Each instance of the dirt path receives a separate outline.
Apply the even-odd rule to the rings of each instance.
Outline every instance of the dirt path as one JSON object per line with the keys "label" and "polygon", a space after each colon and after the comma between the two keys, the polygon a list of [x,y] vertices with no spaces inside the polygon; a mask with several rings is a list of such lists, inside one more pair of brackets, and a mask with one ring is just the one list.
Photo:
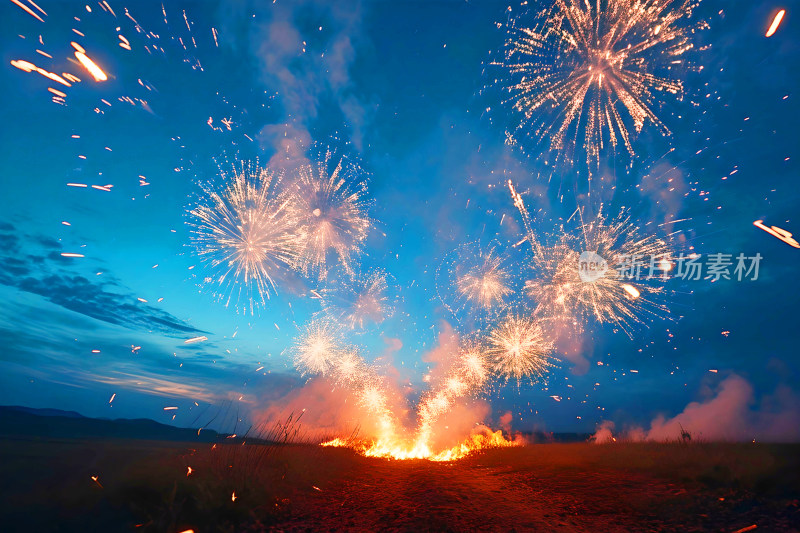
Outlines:
{"label": "dirt path", "polygon": [[637,475],[620,476],[618,472],[601,472],[540,470],[535,473],[516,470],[512,467],[481,465],[478,461],[444,464],[421,461],[392,462],[371,460],[369,466],[343,482],[312,493],[297,495],[294,499],[290,518],[275,529],[290,531],[351,529],[410,531],[469,531],[473,530],[534,531],[626,531],[667,529],[668,525],[652,514],[648,515],[643,510],[662,507],[665,500],[687,499],[687,491],[665,483]]}

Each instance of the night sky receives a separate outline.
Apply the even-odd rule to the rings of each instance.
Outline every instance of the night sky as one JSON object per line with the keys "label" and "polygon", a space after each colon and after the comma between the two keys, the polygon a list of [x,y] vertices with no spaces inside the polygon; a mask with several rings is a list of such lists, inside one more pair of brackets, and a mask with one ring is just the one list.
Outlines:
{"label": "night sky", "polygon": [[[585,171],[547,158],[543,145],[509,146],[504,132],[519,118],[504,102],[495,61],[503,47],[509,5],[494,1],[381,2],[167,2],[108,3],[37,1],[46,16],[22,0],[43,22],[9,1],[0,8],[2,123],[0,201],[0,404],[67,409],[98,417],[148,418],[184,426],[200,423],[197,417],[235,404],[245,418],[294,400],[309,378],[296,371],[286,348],[319,309],[314,279],[298,279],[253,314],[218,300],[203,280],[207,275],[191,244],[188,209],[202,192],[200,185],[240,159],[278,166],[321,143],[357,158],[368,177],[373,223],[360,269],[385,268],[394,297],[393,313],[350,337],[406,392],[411,406],[427,386],[425,379],[443,332],[468,333],[471,320],[451,314],[438,297],[437,270],[464,243],[495,243],[509,251],[524,235],[506,183],[511,179],[533,215],[534,231],[550,235],[583,204],[616,213],[625,206],[638,226],[653,229],[666,219],[676,220],[683,252],[762,255],[758,280],[669,281],[668,313],[635,328],[630,336],[612,325],[589,321],[543,384],[497,383],[479,396],[492,407],[484,422],[496,426],[503,413],[512,412],[514,429],[593,432],[602,421],[647,429],[682,412],[697,432],[741,439],[796,437],[800,421],[800,352],[797,347],[798,250],[753,225],[756,219],[800,235],[798,216],[800,36],[797,30],[798,3],[703,1],[692,17],[706,20],[710,27],[694,36],[693,61],[703,69],[684,74],[686,97],[665,99],[655,109],[672,134],[665,136],[649,123],[633,141],[634,160],[621,151],[588,198]],[[54,73],[72,72],[82,79],[68,88],[10,64],[22,59]],[[74,60],[73,40],[109,75],[98,83]],[[787,10],[775,36],[764,37],[776,11]],[[48,86],[68,94],[59,104]],[[123,35],[132,49],[119,46]]]}

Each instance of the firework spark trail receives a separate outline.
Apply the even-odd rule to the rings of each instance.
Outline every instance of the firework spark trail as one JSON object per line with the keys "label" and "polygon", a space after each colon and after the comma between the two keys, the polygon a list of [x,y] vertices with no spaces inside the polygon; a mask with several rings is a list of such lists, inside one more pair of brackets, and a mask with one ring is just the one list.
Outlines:
{"label": "firework spark trail", "polygon": [[358,405],[378,424],[375,449],[383,449],[398,441],[397,435],[398,423],[390,408],[385,378],[379,375],[375,371],[360,355],[357,348],[346,344],[342,326],[331,320],[316,319],[305,327],[291,349],[297,369],[307,375],[320,375],[330,377],[337,385],[346,389],[353,395]]}
{"label": "firework spark trail", "polygon": [[[233,179],[219,192],[212,183],[203,186],[204,195],[190,211],[193,243],[199,256],[214,273],[209,279],[225,289],[226,305],[231,304],[237,285],[236,300],[246,294],[250,312],[259,304],[263,306],[273,293],[277,292],[276,279],[296,264],[301,251],[297,220],[294,210],[290,208],[291,198],[281,186],[280,176],[255,164],[243,164],[240,170],[233,169]],[[221,179],[228,179],[223,171]]]}
{"label": "firework spark trail", "polygon": [[430,442],[434,434],[434,428],[440,417],[447,413],[458,400],[481,390],[487,382],[492,372],[491,362],[488,358],[483,346],[475,339],[467,339],[459,348],[458,360],[436,389],[423,396],[417,409],[418,427],[414,448],[421,453],[431,455]]}
{"label": "firework spark trail", "polygon": [[342,329],[332,321],[324,320],[315,320],[306,326],[304,330],[296,340],[292,350],[296,368],[303,374],[315,374],[326,375],[335,368],[339,359],[349,354],[344,338]]}
{"label": "firework spark trail", "polygon": [[522,115],[519,125],[509,135],[514,143],[531,136],[537,144],[548,136],[550,149],[558,160],[574,161],[578,145],[583,149],[590,174],[599,167],[601,153],[608,142],[614,150],[621,142],[632,158],[631,127],[638,134],[648,120],[666,135],[671,132],[655,113],[659,103],[658,93],[669,93],[681,99],[684,85],[677,77],[678,67],[690,68],[683,55],[694,47],[689,37],[706,23],[687,22],[700,0],[608,0],[593,2],[578,0],[556,0],[553,6],[539,11],[528,24],[527,14],[508,20],[504,59],[493,64],[500,67],[508,76],[504,90],[510,94],[505,102]]}
{"label": "firework spark trail", "polygon": [[364,173],[358,164],[344,157],[338,158],[331,150],[326,150],[323,156],[313,163],[303,165],[298,169],[294,196],[293,209],[303,228],[303,247],[298,264],[306,274],[316,274],[321,280],[327,276],[332,254],[349,275],[353,275],[355,271],[355,262],[362,253],[365,240],[373,224],[367,213],[370,201],[366,199],[367,183]]}

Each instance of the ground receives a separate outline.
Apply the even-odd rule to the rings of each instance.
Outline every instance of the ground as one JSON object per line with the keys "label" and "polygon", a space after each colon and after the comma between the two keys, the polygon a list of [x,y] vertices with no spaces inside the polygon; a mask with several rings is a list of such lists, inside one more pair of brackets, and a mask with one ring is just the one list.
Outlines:
{"label": "ground", "polygon": [[365,458],[345,449],[247,443],[195,444],[113,439],[93,440],[4,438],[0,443],[3,490],[0,509],[4,531],[234,531],[286,530],[291,531],[367,530],[430,531],[737,531],[756,526],[758,531],[800,531],[800,445],[682,443],[660,444],[535,444],[518,448],[490,450],[453,463],[434,463],[422,460],[404,461]]}

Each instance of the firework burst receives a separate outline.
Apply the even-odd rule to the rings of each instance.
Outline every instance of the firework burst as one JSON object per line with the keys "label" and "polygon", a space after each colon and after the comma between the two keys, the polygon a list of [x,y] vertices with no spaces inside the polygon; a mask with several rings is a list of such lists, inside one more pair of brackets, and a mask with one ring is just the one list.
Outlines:
{"label": "firework burst", "polygon": [[552,6],[538,12],[529,19],[527,13],[509,20],[503,60],[495,63],[508,75],[504,89],[510,94],[506,102],[522,115],[521,121],[510,136],[513,143],[527,136],[537,142],[549,137],[549,147],[558,160],[574,161],[581,146],[590,172],[599,167],[601,153],[607,144],[614,150],[622,143],[632,158],[634,154],[631,142],[632,131],[639,133],[648,121],[666,135],[670,131],[656,114],[665,95],[683,98],[683,84],[677,73],[690,67],[684,55],[694,47],[689,36],[706,24],[689,20],[700,0],[556,0]]}
{"label": "firework burst", "polygon": [[323,313],[350,329],[362,329],[368,324],[378,324],[391,315],[394,307],[394,299],[390,291],[388,276],[384,271],[377,270],[365,275],[356,274],[351,278],[347,276],[339,276],[327,287],[320,291]]}
{"label": "firework burst", "polygon": [[[288,195],[282,190],[280,177],[256,164],[242,163],[241,169],[233,168],[233,176],[220,191],[211,184],[202,185],[203,193],[196,205],[189,210],[192,242],[197,254],[211,271],[205,280],[220,287],[218,295],[226,300],[226,305],[245,296],[251,313],[257,305],[264,305],[271,295],[277,292],[276,281],[293,267],[300,256],[301,249],[297,237],[297,220]],[[224,182],[230,178],[223,171],[219,176]]]}
{"label": "firework burst", "polygon": [[484,250],[476,243],[469,243],[461,246],[449,254],[437,270],[436,279],[439,298],[448,310],[457,317],[464,311],[470,311],[483,316],[494,314],[504,308],[514,291],[511,286],[512,276],[504,258],[498,251],[498,245],[494,242]]}
{"label": "firework burst", "polygon": [[358,366],[360,358],[345,345],[342,330],[338,325],[330,321],[317,319],[306,325],[300,336],[296,339],[291,351],[294,358],[295,366],[301,373],[326,375],[330,373],[340,374],[338,364],[343,363],[347,366]]}
{"label": "firework burst", "polygon": [[479,389],[487,382],[491,374],[492,368],[491,362],[481,344],[474,340],[468,340],[462,344],[460,351],[460,356],[455,368],[457,373],[462,379],[474,389]]}
{"label": "firework burst", "polygon": [[354,264],[363,251],[364,243],[372,226],[372,221],[367,213],[370,202],[366,199],[367,185],[364,173],[358,164],[344,157],[338,157],[328,149],[318,161],[303,165],[298,169],[293,206],[294,213],[300,220],[302,231],[302,251],[297,265],[308,274],[315,274],[321,279],[326,278],[331,261],[338,262],[350,275],[354,273]]}
{"label": "firework burst", "polygon": [[[525,283],[525,293],[537,303],[536,316],[552,320],[564,320],[580,331],[587,318],[593,317],[598,323],[612,323],[631,336],[634,325],[646,323],[651,318],[669,316],[669,309],[663,301],[665,292],[663,276],[673,267],[670,248],[666,240],[650,235],[642,235],[641,229],[631,222],[627,211],[623,211],[609,223],[601,213],[588,223],[582,223],[577,233],[562,233],[553,247],[534,244],[531,265],[534,276]],[[595,275],[582,277],[580,269],[587,256],[599,265]],[[631,278],[624,272],[626,264],[631,268]],[[633,269],[641,269],[634,277]]]}
{"label": "firework burst", "polygon": [[546,340],[542,329],[533,317],[509,314],[490,332],[487,338],[487,345],[486,352],[493,362],[495,373],[507,379],[514,378],[519,384],[523,378],[528,378],[533,382],[544,381],[545,375],[554,364],[555,359],[552,355],[553,347],[552,343]]}

